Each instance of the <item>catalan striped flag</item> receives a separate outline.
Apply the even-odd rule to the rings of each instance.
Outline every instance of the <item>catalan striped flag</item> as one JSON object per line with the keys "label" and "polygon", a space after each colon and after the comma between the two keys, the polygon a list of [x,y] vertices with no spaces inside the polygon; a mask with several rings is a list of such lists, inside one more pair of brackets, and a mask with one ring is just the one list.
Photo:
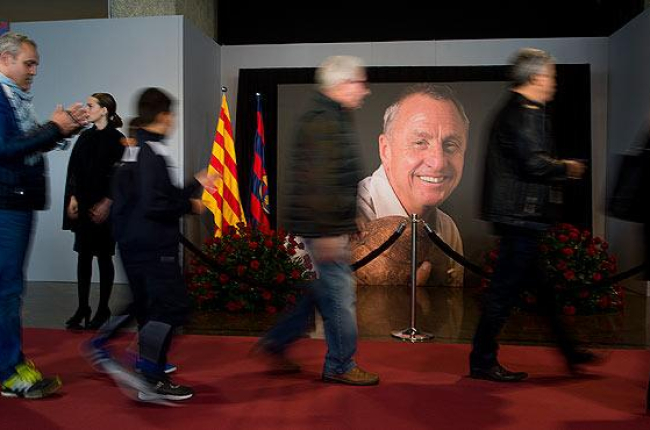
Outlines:
{"label": "catalan striped flag", "polygon": [[256,131],[254,145],[253,163],[252,168],[250,186],[250,224],[255,227],[264,232],[268,232],[270,229],[269,217],[270,213],[269,206],[268,181],[265,166],[264,148],[265,147],[263,117],[262,116],[261,98],[258,94],[257,100]]}
{"label": "catalan striped flag", "polygon": [[224,179],[219,181],[213,194],[204,189],[202,199],[207,208],[213,213],[215,222],[215,237],[221,237],[226,227],[235,225],[240,222],[246,223],[239,194],[237,174],[237,166],[232,129],[229,111],[225,94],[222,97],[221,108],[210,161],[208,168],[208,175],[218,171]]}

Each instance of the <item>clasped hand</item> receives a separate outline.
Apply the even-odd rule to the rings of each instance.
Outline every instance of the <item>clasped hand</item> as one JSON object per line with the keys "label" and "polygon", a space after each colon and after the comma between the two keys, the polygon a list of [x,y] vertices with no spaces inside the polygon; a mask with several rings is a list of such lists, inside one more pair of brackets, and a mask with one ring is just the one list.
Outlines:
{"label": "clasped hand", "polygon": [[68,136],[73,134],[88,124],[88,112],[86,107],[80,103],[75,103],[64,109],[62,105],[58,105],[52,114],[50,120],[56,124],[64,135]]}

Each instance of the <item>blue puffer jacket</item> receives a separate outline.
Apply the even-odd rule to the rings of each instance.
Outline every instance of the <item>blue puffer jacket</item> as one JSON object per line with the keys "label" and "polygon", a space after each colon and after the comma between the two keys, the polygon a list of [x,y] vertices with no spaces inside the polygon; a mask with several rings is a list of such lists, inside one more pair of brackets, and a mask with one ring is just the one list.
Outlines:
{"label": "blue puffer jacket", "polygon": [[48,122],[28,135],[23,135],[18,125],[13,109],[5,92],[5,88],[0,85],[0,209],[23,210],[40,210],[45,208],[47,204],[47,185],[45,159],[39,154],[54,148],[57,142],[64,137],[55,122]]}

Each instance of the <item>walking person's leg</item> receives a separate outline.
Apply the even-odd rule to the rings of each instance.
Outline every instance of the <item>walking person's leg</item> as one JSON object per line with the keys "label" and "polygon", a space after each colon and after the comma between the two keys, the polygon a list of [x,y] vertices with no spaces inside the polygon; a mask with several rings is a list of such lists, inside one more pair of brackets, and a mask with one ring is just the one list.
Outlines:
{"label": "walking person's leg", "polygon": [[497,230],[501,237],[499,249],[499,254],[490,284],[484,294],[482,311],[473,340],[473,347],[470,357],[470,376],[479,379],[486,379],[501,382],[514,382],[527,378],[526,372],[511,372],[501,366],[498,360],[498,351],[499,347],[497,339],[510,314],[519,294],[521,286],[533,272],[533,268],[537,263],[537,236],[518,229],[505,227]]}
{"label": "walking person's leg", "polygon": [[325,359],[322,376],[324,381],[342,383],[352,385],[377,385],[380,377],[375,373],[367,372],[359,367],[354,359],[357,350],[358,332],[356,314],[355,280],[350,265],[350,250],[349,237],[345,235],[306,240],[306,245],[312,255],[315,267],[319,277],[318,281],[314,283],[313,292],[316,305],[323,319],[325,338],[328,348]]}

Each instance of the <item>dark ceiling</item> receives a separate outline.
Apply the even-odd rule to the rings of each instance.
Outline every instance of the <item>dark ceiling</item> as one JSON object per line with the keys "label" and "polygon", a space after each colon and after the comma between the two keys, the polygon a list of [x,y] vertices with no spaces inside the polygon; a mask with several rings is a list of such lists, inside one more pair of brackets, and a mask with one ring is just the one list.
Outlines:
{"label": "dark ceiling", "polygon": [[[572,37],[609,36],[644,10],[644,0],[411,0],[346,0],[275,0],[214,0],[217,6],[217,41],[224,45],[283,43],[308,43],[467,39]],[[0,0],[0,19],[12,22],[101,18],[107,18],[110,0]]]}
{"label": "dark ceiling", "polygon": [[430,0],[345,1],[339,0],[315,1],[269,1],[217,0],[217,41],[222,45],[290,43],[366,42],[375,41],[516,38],[583,37],[609,36],[644,10],[644,0],[504,0],[498,1]]}

